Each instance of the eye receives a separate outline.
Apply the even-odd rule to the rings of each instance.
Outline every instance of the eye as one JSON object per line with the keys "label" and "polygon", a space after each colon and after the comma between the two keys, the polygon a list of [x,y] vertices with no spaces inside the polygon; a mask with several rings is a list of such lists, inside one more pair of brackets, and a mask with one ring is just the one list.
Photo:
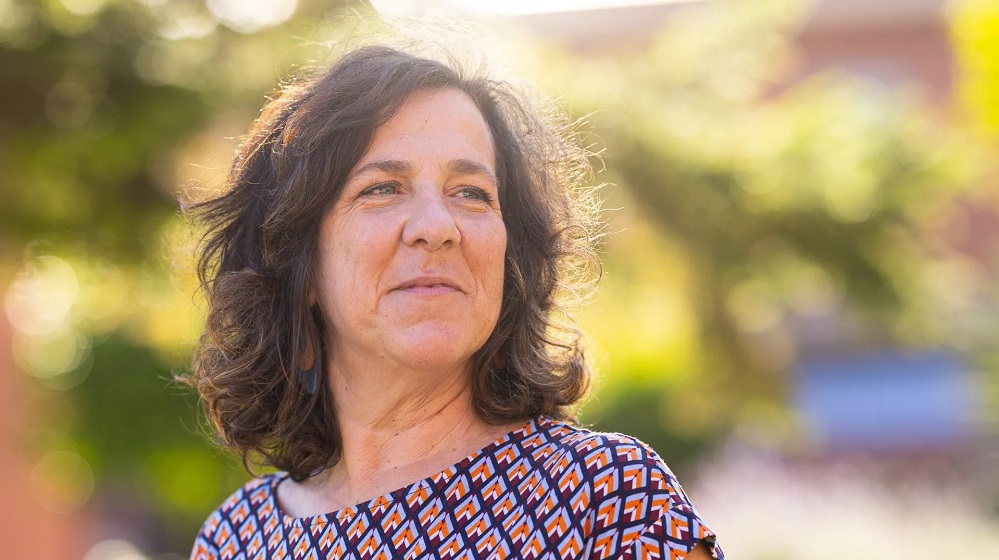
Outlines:
{"label": "eye", "polygon": [[398,184],[394,182],[384,182],[372,186],[362,191],[361,196],[367,196],[371,195],[375,196],[380,195],[388,195],[398,193]]}
{"label": "eye", "polygon": [[478,200],[487,203],[491,203],[493,199],[492,195],[480,187],[468,186],[461,189],[458,194],[460,197],[471,200]]}

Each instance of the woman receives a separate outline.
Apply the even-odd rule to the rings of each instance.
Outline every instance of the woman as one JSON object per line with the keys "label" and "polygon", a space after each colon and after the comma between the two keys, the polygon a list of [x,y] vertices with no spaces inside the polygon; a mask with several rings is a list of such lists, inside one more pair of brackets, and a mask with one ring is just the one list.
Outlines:
{"label": "woman", "polygon": [[559,298],[591,255],[592,208],[578,184],[587,171],[585,153],[566,139],[565,129],[503,83],[463,73],[447,64],[384,47],[364,47],[349,54],[315,77],[291,86],[268,105],[236,157],[226,193],[195,207],[208,229],[199,268],[207,293],[210,312],[191,378],[221,439],[228,448],[280,470],[247,483],[210,516],[196,540],[192,558],[703,558],[723,556],[665,464],[647,446],[628,436],[593,433],[570,424],[571,410],[585,392],[588,376],[575,331],[552,320],[561,310]]}

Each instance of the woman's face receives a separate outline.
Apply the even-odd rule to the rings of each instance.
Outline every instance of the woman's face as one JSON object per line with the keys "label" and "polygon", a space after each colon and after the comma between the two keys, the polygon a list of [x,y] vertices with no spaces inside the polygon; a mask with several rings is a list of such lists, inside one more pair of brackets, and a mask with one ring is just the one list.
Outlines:
{"label": "woman's face", "polygon": [[369,148],[351,172],[335,204],[322,223],[319,244],[319,277],[316,294],[327,328],[334,367],[369,364],[374,360],[429,371],[467,367],[471,356],[486,342],[498,319],[502,298],[506,234],[497,192],[495,155],[490,132],[479,110],[467,95],[453,88],[416,92],[389,121],[376,129]]}

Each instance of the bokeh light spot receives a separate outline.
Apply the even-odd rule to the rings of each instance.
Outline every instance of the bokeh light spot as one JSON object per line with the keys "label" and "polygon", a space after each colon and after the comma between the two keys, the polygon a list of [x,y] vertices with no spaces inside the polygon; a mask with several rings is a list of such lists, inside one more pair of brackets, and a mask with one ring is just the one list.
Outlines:
{"label": "bokeh light spot", "polygon": [[66,10],[76,15],[83,16],[91,15],[97,12],[103,8],[107,0],[61,0],[62,5],[66,8]]}
{"label": "bokeh light spot", "polygon": [[89,348],[89,343],[77,332],[69,328],[64,327],[40,336],[26,337],[22,335],[15,336],[14,354],[19,366],[25,371],[35,377],[42,379],[53,378],[78,367]]}
{"label": "bokeh light spot", "polygon": [[75,452],[64,450],[47,453],[36,463],[31,475],[31,489],[37,503],[45,509],[54,513],[67,514],[78,510],[90,499],[94,490],[94,476],[90,464]]}
{"label": "bokeh light spot", "polygon": [[78,295],[79,287],[74,269],[66,262],[54,256],[42,256],[29,263],[8,289],[4,301],[4,310],[12,326],[18,331],[27,335],[45,335],[65,326],[72,307]]}
{"label": "bokeh light spot", "polygon": [[148,557],[144,555],[133,545],[127,541],[116,539],[111,539],[99,542],[89,549],[82,560],[148,560]]}
{"label": "bokeh light spot", "polygon": [[216,29],[216,21],[205,11],[203,6],[176,2],[168,4],[158,11],[160,22],[158,33],[161,37],[173,41],[179,41],[187,39],[205,37]]}
{"label": "bokeh light spot", "polygon": [[741,328],[745,331],[752,333],[758,333],[767,331],[778,325],[782,318],[782,310],[774,299],[770,288],[765,282],[758,280],[751,280],[739,284],[731,292],[726,301],[726,307]]}
{"label": "bokeh light spot", "polygon": [[297,0],[207,0],[207,7],[217,21],[230,28],[243,33],[250,34],[266,27],[277,25],[286,21],[293,15],[297,6]]}
{"label": "bokeh light spot", "polygon": [[75,128],[87,123],[93,111],[93,100],[89,91],[83,86],[78,83],[70,81],[63,81],[53,87],[46,96],[45,108],[47,116],[52,123],[62,128]]}

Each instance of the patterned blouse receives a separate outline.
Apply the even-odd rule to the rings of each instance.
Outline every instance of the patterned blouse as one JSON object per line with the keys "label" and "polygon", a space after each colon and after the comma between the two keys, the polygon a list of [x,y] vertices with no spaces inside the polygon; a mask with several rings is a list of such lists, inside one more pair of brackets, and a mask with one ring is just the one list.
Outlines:
{"label": "patterned blouse", "polygon": [[505,558],[572,559],[682,559],[701,540],[718,560],[725,559],[712,531],[704,525],[670,470],[650,447],[629,436],[593,432],[543,417],[516,430],[442,472],[365,503],[316,516],[295,518],[282,511],[274,489],[288,474],[280,472],[255,479],[233,494],[208,518],[196,540],[191,560],[365,559],[500,559]]}

